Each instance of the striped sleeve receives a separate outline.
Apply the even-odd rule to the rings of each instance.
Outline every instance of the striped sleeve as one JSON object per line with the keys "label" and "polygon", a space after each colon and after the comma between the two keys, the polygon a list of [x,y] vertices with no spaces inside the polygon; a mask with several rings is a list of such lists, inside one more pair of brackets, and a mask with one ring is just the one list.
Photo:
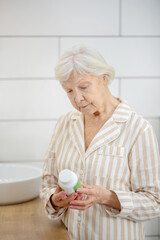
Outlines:
{"label": "striped sleeve", "polygon": [[55,155],[55,130],[54,130],[48,147],[45,159],[43,169],[42,181],[40,193],[40,198],[43,200],[44,204],[44,208],[45,212],[48,216],[49,219],[56,220],[61,217],[64,213],[66,209],[67,208],[59,208],[59,210],[53,208],[51,204],[50,199],[51,195],[54,194],[55,191],[58,184],[58,178],[56,162]]}
{"label": "striped sleeve", "polygon": [[117,211],[114,209],[110,209],[106,210],[110,215],[114,216],[118,216],[129,219],[139,221],[144,221],[149,220],[160,215],[160,162],[158,146],[157,140],[152,126],[148,126],[139,136],[131,150],[129,157],[129,164],[131,175],[131,192],[121,191],[117,191],[110,189],[116,193],[121,205],[121,211]]}

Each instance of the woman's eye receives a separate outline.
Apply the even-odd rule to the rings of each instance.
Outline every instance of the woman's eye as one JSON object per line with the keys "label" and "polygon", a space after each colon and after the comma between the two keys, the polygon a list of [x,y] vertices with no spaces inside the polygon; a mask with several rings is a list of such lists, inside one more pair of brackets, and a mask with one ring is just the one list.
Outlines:
{"label": "woman's eye", "polygon": [[86,89],[88,87],[79,87],[82,89]]}
{"label": "woman's eye", "polygon": [[67,93],[71,93],[72,91],[73,90],[68,90]]}

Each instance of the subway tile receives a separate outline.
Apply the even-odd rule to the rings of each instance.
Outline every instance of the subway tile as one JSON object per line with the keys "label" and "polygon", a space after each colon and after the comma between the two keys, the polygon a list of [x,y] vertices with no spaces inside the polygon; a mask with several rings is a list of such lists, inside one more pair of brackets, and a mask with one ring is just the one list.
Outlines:
{"label": "subway tile", "polygon": [[17,78],[44,77],[54,77],[54,66],[58,59],[58,39],[56,38],[7,38],[3,37],[5,38],[0,38],[0,44],[1,48],[0,52],[0,78]]}
{"label": "subway tile", "polygon": [[[61,53],[76,43],[85,43],[94,47],[106,58],[106,61],[114,67],[116,71],[116,77],[146,77],[150,76],[155,77],[160,76],[160,70],[159,66],[160,58],[160,38],[146,38],[148,39],[140,38],[137,39],[133,38],[63,38],[61,41]],[[41,77],[39,78],[54,77],[54,67],[58,59],[58,38],[0,38],[0,45],[3,46],[0,57],[0,78],[30,78]]]}
{"label": "subway tile", "polygon": [[[74,109],[71,104],[65,92],[62,88],[59,82],[55,80],[42,80],[20,80],[0,81],[0,120],[11,119],[56,119],[61,115],[65,113]],[[115,79],[109,87],[113,95],[118,96],[119,90],[119,84],[118,79]]]}
{"label": "subway tile", "polygon": [[68,37],[68,38],[62,37],[60,43],[61,47],[60,49],[62,54],[69,49],[74,45],[79,44],[84,44],[92,47],[98,50],[110,65],[114,67],[116,74],[116,78],[121,77],[160,77],[160,69],[159,65],[160,59],[160,38],[136,38],[128,37],[130,38],[125,37],[117,38],[112,37],[108,38],[102,37],[104,38],[96,38],[98,37],[90,38],[85,37],[77,38],[79,37],[72,38]]}
{"label": "subway tile", "polygon": [[69,0],[68,1],[62,0],[56,0],[52,1],[48,0],[42,1],[44,0],[23,0],[19,1],[15,0],[6,0],[4,1],[0,1],[0,35],[44,35],[111,35],[118,35],[118,31],[119,11],[119,0],[101,0],[101,3],[97,0],[92,1],[88,0],[83,0],[79,1]]}
{"label": "subway tile", "polygon": [[121,82],[121,97],[125,99],[134,109],[136,111],[140,114],[147,117],[159,117],[160,115],[160,96],[159,92],[160,86],[160,79],[122,79]]}
{"label": "subway tile", "polygon": [[112,83],[111,81],[111,85],[110,83],[108,86],[112,95],[117,97],[121,97],[119,95],[119,79],[114,79]]}
{"label": "subway tile", "polygon": [[160,240],[160,237],[159,236],[153,237],[155,236],[147,236],[146,235],[145,240]]}
{"label": "subway tile", "polygon": [[137,0],[131,1],[133,0],[122,0],[121,3],[122,4],[121,9],[122,10],[121,17],[121,27],[122,31],[121,34],[124,35],[137,35],[141,36],[145,35],[149,36],[156,35],[160,35],[160,1],[158,0],[140,0],[142,1]]}
{"label": "subway tile", "polygon": [[159,146],[159,151],[160,149],[160,117],[156,118],[146,118],[151,124],[152,125],[156,135]]}
{"label": "subway tile", "polygon": [[59,82],[55,80],[47,80],[20,80],[0,81],[0,120],[7,119],[51,119],[51,118],[55,119],[64,113],[73,110],[73,108],[65,92],[62,88]]}
{"label": "subway tile", "polygon": [[150,235],[155,236],[153,235],[157,236],[158,234],[158,228],[159,230],[158,225],[158,218],[153,218],[152,220],[145,222],[144,221],[145,233],[146,237],[148,235]]}
{"label": "subway tile", "polygon": [[48,146],[52,135],[55,124],[55,122],[53,121],[41,121],[34,121],[32,122],[0,122],[0,144],[1,148],[0,155],[0,162],[5,162],[10,161],[12,162],[43,161],[45,157]]}

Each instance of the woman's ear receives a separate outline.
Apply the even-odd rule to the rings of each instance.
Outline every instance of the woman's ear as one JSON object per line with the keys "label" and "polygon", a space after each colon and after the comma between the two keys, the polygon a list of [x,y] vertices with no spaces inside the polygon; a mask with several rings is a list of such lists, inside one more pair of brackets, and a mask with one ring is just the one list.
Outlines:
{"label": "woman's ear", "polygon": [[109,75],[105,74],[103,76],[104,85],[108,85],[108,76]]}

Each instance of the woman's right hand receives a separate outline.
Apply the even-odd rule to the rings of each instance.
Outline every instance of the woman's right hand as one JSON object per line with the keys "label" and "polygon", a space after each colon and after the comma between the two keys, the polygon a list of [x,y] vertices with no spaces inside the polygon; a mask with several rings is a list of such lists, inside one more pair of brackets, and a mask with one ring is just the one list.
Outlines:
{"label": "woman's right hand", "polygon": [[76,199],[76,200],[78,199],[79,200],[83,198],[83,196],[81,195],[77,195],[79,194],[75,192],[68,196],[67,197],[66,192],[62,191],[61,187],[58,185],[55,192],[51,197],[51,200],[53,207],[62,207],[64,208],[69,207],[71,201]]}

